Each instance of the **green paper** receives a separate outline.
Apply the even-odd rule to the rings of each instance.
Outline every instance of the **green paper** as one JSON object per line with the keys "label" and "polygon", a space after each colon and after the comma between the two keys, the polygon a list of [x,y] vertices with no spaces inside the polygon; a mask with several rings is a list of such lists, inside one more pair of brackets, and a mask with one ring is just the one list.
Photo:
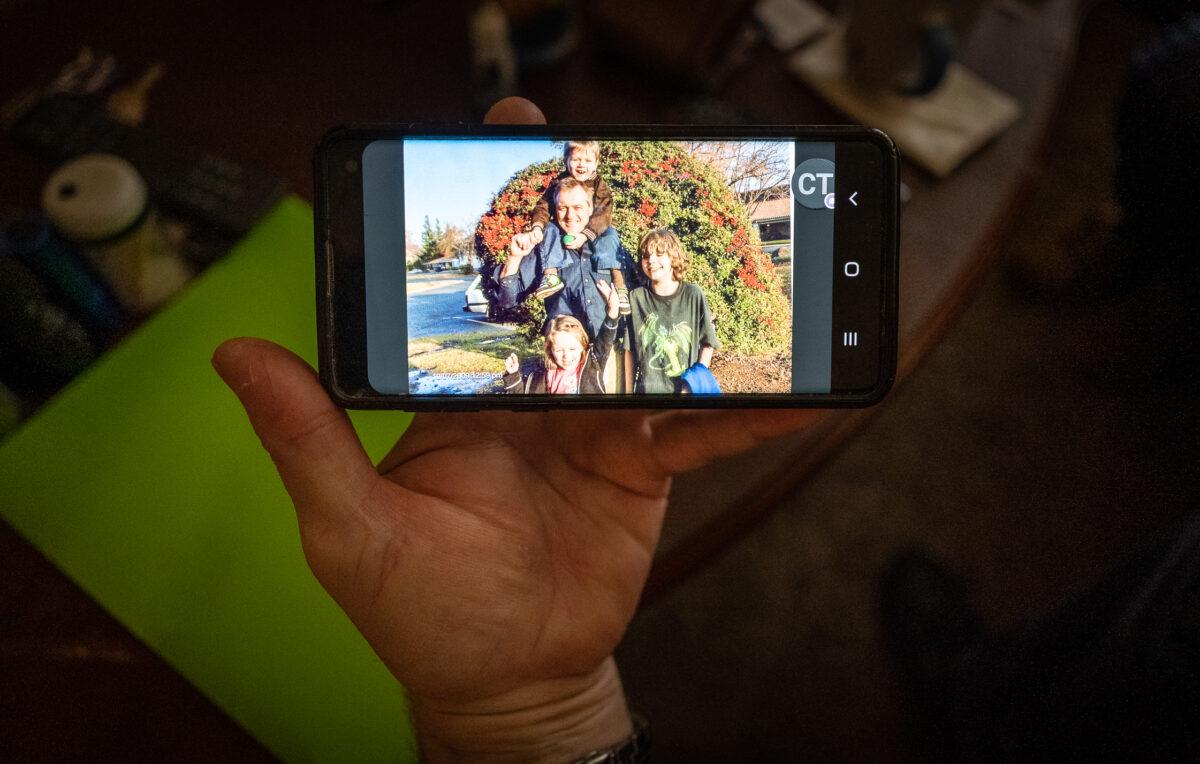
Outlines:
{"label": "green paper", "polygon": [[[269,338],[315,362],[314,267],[311,209],[299,198],[287,198],[240,244],[155,317],[102,358],[0,446],[0,514],[79,585],[278,756],[290,761],[416,760],[416,750],[402,690],[342,612],[317,584],[303,560],[293,507],[237,401],[209,366],[212,352],[223,339],[245,335]],[[371,457],[380,459],[412,418],[400,412],[357,412],[352,418]]]}

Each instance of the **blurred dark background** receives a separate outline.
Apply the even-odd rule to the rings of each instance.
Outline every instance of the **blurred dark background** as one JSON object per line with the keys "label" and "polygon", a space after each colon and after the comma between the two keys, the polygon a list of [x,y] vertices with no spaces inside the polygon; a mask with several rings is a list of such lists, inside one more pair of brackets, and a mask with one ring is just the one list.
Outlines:
{"label": "blurred dark background", "polygon": [[[1045,72],[1053,108],[1037,110],[1019,151],[1021,182],[1007,179],[1003,225],[966,243],[973,266],[958,273],[933,322],[915,327],[911,372],[881,408],[797,480],[771,486],[721,466],[691,480],[739,496],[771,496],[768,509],[658,591],[637,616],[617,655],[632,706],[648,716],[659,760],[790,760],[802,757],[909,759],[939,751],[940,728],[881,616],[880,586],[902,551],[936,563],[930,591],[960,590],[985,639],[1018,632],[1092,588],[1136,550],[1187,519],[1197,506],[1195,194],[1179,171],[1195,153],[1179,136],[1195,137],[1198,47],[1183,4],[1101,2],[1003,4],[1017,23],[1053,25],[1053,39],[1068,40],[1062,60]],[[342,3],[64,3],[0,0],[0,102],[49,82],[84,46],[114,56],[129,77],[162,60],[165,76],[148,94],[144,129],[279,176],[293,193],[312,200],[311,153],[322,133],[336,124],[372,121],[477,121],[495,97],[516,93],[538,102],[551,122],[849,122],[794,78],[746,3],[512,3],[510,17],[515,71],[479,54],[481,32],[471,33],[476,4],[384,0]],[[269,754],[70,583],[7,526],[0,524],[0,739],[20,758],[266,758]],[[986,187],[988,151],[1011,150],[1002,139],[944,182],[906,166],[908,240],[949,233],[957,221],[924,202],[965,177]],[[0,209],[8,215],[35,208],[52,166],[7,137],[0,144]],[[1001,78],[1030,64],[994,30],[972,59]],[[690,504],[674,502],[667,522],[686,525]],[[1183,611],[1175,604],[1161,615],[1168,623]],[[922,585],[909,583],[905,596],[920,598]],[[929,614],[932,629],[951,604]]]}

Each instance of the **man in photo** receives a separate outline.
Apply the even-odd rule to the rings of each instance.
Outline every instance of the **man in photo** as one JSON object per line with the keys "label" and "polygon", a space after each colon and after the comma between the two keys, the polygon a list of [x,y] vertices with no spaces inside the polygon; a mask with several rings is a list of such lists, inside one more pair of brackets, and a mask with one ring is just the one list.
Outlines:
{"label": "man in photo", "polygon": [[[542,241],[554,228],[549,226],[559,183],[569,177],[583,183],[590,191],[593,207],[589,221],[583,232],[583,238],[564,238],[564,249],[577,249],[586,241],[594,242],[611,224],[613,195],[608,185],[599,174],[600,144],[595,140],[583,141],[567,140],[564,146],[564,159],[565,169],[548,187],[533,209],[530,224],[525,232],[517,234],[515,238],[522,247],[529,247]],[[596,257],[593,262],[594,270],[611,272],[612,283],[617,289],[622,315],[629,315],[628,292],[621,267],[613,252],[614,258],[602,260]],[[544,275],[535,294],[544,299],[562,289],[562,283],[558,275],[560,263],[542,259],[540,263]]]}
{"label": "man in photo", "polygon": [[[538,266],[539,262],[560,262],[559,275],[564,287],[544,300],[548,320],[564,314],[580,320],[592,341],[598,337],[606,317],[606,302],[596,287],[596,280],[608,280],[593,269],[593,261],[614,261],[620,243],[616,230],[610,226],[592,241],[583,236],[593,211],[592,197],[585,184],[569,177],[558,182],[555,211],[558,233],[535,244],[525,237],[514,238],[506,261],[494,278],[498,287],[496,291],[499,309],[509,309],[521,304],[540,284],[543,274]],[[569,235],[573,244],[584,237],[584,244],[576,247],[565,247],[563,241]]]}

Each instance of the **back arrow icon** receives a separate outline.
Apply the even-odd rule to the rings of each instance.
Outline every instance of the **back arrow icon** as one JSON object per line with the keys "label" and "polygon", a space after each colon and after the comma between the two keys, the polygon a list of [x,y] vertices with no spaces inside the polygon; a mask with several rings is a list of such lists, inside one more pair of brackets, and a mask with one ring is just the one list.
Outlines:
{"label": "back arrow icon", "polygon": [[857,206],[857,202],[855,200],[855,196],[856,198],[858,192],[856,191],[851,194],[848,199],[852,205]]}

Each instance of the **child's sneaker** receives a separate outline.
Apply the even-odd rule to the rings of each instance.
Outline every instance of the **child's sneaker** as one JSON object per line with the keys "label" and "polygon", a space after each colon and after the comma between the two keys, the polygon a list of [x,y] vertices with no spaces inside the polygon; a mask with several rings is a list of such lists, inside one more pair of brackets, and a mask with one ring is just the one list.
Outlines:
{"label": "child's sneaker", "polygon": [[625,287],[618,287],[617,290],[619,305],[619,314],[622,315],[627,316],[631,314],[631,309],[629,299],[629,290]]}
{"label": "child's sneaker", "polygon": [[535,297],[544,300],[560,291],[564,288],[564,284],[560,278],[554,274],[545,274],[534,293]]}

